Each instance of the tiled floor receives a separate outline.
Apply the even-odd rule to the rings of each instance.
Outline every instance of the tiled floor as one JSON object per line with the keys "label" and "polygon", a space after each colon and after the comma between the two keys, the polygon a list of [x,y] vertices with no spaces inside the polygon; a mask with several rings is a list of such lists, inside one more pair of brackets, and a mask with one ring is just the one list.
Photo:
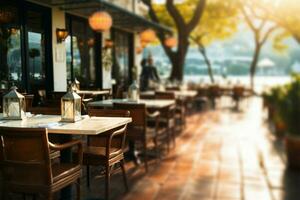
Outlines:
{"label": "tiled floor", "polygon": [[[276,140],[270,133],[268,128],[264,120],[265,119],[260,100],[256,98],[244,104],[243,112],[236,112],[220,107],[216,110],[194,115],[188,118],[187,126],[182,134],[178,137],[177,141],[176,148],[170,153],[159,163],[153,161],[149,171],[146,175],[142,167],[136,168],[130,163],[127,164],[128,174],[130,182],[130,191],[125,194],[120,175],[113,176],[112,189],[112,199],[139,200],[165,199],[196,200],[200,199],[207,200],[285,200],[300,199],[300,172],[285,170],[285,160],[281,142]],[[88,199],[100,199],[103,194],[103,185],[102,180],[96,180],[90,190],[84,189],[84,196]]]}
{"label": "tiled floor", "polygon": [[[111,190],[111,199],[118,200],[213,200],[300,200],[300,172],[285,170],[285,159],[282,141],[276,140],[270,132],[265,121],[265,114],[262,109],[260,99],[255,98],[243,104],[243,111],[238,112],[228,109],[222,104],[214,111],[209,111],[195,114],[187,118],[187,125],[182,134],[177,138],[176,147],[159,162],[155,160],[151,161],[149,172],[145,173],[144,166],[136,167],[130,161],[126,165],[130,187],[130,191],[126,193],[123,184],[121,175],[117,174],[112,177]],[[83,177],[82,184],[82,199],[87,200],[103,199],[104,193],[104,185],[103,178],[97,178],[93,175],[92,185],[88,190]],[[94,169],[92,174],[97,176],[100,172]],[[228,105],[228,100],[224,103]]]}
{"label": "tiled floor", "polygon": [[[188,118],[187,126],[182,134],[178,137],[177,141],[176,148],[170,153],[159,163],[152,161],[149,172],[146,174],[143,167],[135,168],[131,163],[127,163],[128,175],[130,182],[130,191],[125,194],[120,175],[114,175],[111,189],[112,199],[137,200],[150,200],[154,199],[181,200],[270,200],[287,200],[300,199],[300,173],[293,171],[289,171],[285,170],[285,160],[281,142],[276,140],[269,131],[265,122],[260,100],[256,98],[244,104],[245,107],[242,112],[234,112],[228,109],[220,108],[216,110],[194,115]],[[92,188],[88,190],[83,185],[83,196],[87,199],[101,199],[103,196],[103,184],[102,180],[95,180]]]}

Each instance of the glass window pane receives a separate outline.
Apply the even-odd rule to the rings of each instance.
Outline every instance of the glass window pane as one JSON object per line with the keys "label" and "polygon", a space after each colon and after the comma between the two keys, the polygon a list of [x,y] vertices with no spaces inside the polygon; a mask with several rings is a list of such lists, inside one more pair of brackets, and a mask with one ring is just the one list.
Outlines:
{"label": "glass window pane", "polygon": [[1,63],[0,67],[0,71],[1,87],[3,88],[8,87],[14,84],[18,87],[21,87],[22,75],[21,49],[20,30],[21,29],[15,28],[9,28],[1,27],[0,30],[0,63]]}
{"label": "glass window pane", "polygon": [[[80,88],[88,88],[95,87],[96,81],[96,67],[94,51],[95,40],[93,31],[90,28],[86,20],[70,17],[68,19],[70,25],[66,26],[68,30],[72,36],[66,41],[67,55],[67,67],[68,79],[75,78],[80,81]],[[72,74],[72,68],[73,66],[73,77]]]}
{"label": "glass window pane", "polygon": [[114,41],[115,53],[114,60],[113,73],[114,79],[118,80],[118,84],[126,86],[129,82],[129,76],[128,78],[129,72],[129,35],[126,33],[115,31],[115,37]]}

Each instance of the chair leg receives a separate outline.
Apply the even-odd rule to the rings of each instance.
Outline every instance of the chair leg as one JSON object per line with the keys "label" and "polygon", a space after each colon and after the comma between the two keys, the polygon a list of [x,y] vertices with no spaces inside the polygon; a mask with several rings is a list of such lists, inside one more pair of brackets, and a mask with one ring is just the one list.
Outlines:
{"label": "chair leg", "polygon": [[109,200],[110,183],[110,167],[108,163],[106,165],[105,180],[105,199],[108,200]]}
{"label": "chair leg", "polygon": [[87,178],[87,186],[89,189],[90,185],[90,166],[88,165],[86,166]]}
{"label": "chair leg", "polygon": [[169,130],[171,130],[169,126],[168,125],[167,132],[167,150],[168,154],[170,151],[170,146],[171,136],[170,138],[171,131]]}
{"label": "chair leg", "polygon": [[156,158],[159,158],[155,160],[159,161],[157,160],[159,159],[160,161],[161,157],[159,152],[158,139],[156,138],[154,138],[154,142],[153,140],[155,147]]}
{"label": "chair leg", "polygon": [[148,160],[147,149],[147,145],[146,138],[143,142],[143,147],[144,155],[145,169],[147,173],[148,171]]}
{"label": "chair leg", "polygon": [[175,149],[176,146],[176,134],[175,127],[173,127],[172,129],[172,133],[173,145]]}
{"label": "chair leg", "polygon": [[120,161],[120,166],[122,171],[124,184],[127,192],[129,189],[128,184],[127,177],[124,164],[124,159]]}
{"label": "chair leg", "polygon": [[81,196],[81,192],[80,185],[81,181],[79,177],[76,184],[76,188],[77,200],[80,200]]}

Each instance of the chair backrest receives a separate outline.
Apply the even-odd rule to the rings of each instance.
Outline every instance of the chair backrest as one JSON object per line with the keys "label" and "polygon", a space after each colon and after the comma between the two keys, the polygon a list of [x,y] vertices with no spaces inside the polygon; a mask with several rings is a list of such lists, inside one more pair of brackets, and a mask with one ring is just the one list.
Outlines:
{"label": "chair backrest", "polygon": [[107,91],[110,93],[102,95],[103,98],[106,99],[110,99],[112,96],[112,89],[110,88],[105,88],[101,90],[103,91]]}
{"label": "chair backrest", "polygon": [[132,118],[132,122],[128,125],[131,126],[140,126],[145,127],[146,125],[146,108],[145,104],[129,103],[114,103],[113,108],[119,110],[126,110],[130,112],[130,117]]}
{"label": "chair backrest", "polygon": [[46,106],[42,107],[43,106],[39,107],[32,107],[26,111],[33,113],[31,114],[37,114],[52,115],[61,115],[61,108],[59,106],[53,107],[44,107]]}
{"label": "chair backrest", "polygon": [[123,94],[125,90],[123,85],[121,85],[117,86],[117,88],[116,93],[114,98],[121,99],[123,98]]}
{"label": "chair backrest", "polygon": [[220,97],[221,93],[220,87],[217,85],[211,85],[209,88],[209,95],[212,97]]}
{"label": "chair backrest", "polygon": [[[125,146],[126,132],[127,125],[126,125],[115,130],[107,136],[106,135],[106,140],[104,140],[100,137],[95,136],[95,137],[92,136],[88,138],[88,144],[91,146],[105,146],[107,150],[108,149],[112,147],[115,148],[115,152],[108,151],[106,152],[107,156],[119,153],[123,150]],[[130,117],[130,112],[127,110],[121,110],[105,109],[89,108],[88,111],[89,116],[106,117]],[[113,135],[113,138],[109,138],[112,137]]]}
{"label": "chair backrest", "polygon": [[244,95],[245,89],[243,86],[235,86],[233,89],[233,94],[234,96],[238,96],[242,97]]}
{"label": "chair backrest", "polygon": [[140,94],[139,98],[140,96],[140,99],[155,99],[155,94]]}
{"label": "chair backrest", "polygon": [[41,128],[0,128],[0,165],[3,171],[4,184],[11,190],[15,192],[20,192],[27,189],[34,187],[43,187],[51,185],[52,181],[51,163],[49,154],[48,137],[47,129]]}
{"label": "chair backrest", "polygon": [[166,90],[169,91],[176,91],[174,90],[179,91],[180,89],[180,87],[178,86],[174,86],[170,87],[166,87]]}
{"label": "chair backrest", "polygon": [[34,95],[32,94],[24,94],[26,106],[26,111],[29,111],[33,104]]}
{"label": "chair backrest", "polygon": [[168,91],[164,92],[160,91],[156,91],[155,94],[155,98],[157,99],[159,99],[163,100],[161,99],[174,100],[175,98],[175,93],[173,92]]}
{"label": "chair backrest", "polygon": [[94,107],[89,107],[88,110],[88,115],[90,116],[107,117],[130,117],[130,112],[127,110],[123,110],[109,109],[105,108],[107,109],[98,109]]}

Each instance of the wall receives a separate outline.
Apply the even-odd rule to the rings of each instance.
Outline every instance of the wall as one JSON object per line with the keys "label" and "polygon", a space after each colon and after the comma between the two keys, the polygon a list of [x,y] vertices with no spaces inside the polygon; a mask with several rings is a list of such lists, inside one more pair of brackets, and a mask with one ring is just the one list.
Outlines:
{"label": "wall", "polygon": [[52,8],[52,31],[53,59],[53,65],[54,85],[54,91],[66,91],[67,87],[67,83],[66,76],[67,78],[66,67],[66,52],[65,43],[63,42],[59,44],[57,43],[56,32],[56,28],[65,28],[65,13],[56,8]]}

